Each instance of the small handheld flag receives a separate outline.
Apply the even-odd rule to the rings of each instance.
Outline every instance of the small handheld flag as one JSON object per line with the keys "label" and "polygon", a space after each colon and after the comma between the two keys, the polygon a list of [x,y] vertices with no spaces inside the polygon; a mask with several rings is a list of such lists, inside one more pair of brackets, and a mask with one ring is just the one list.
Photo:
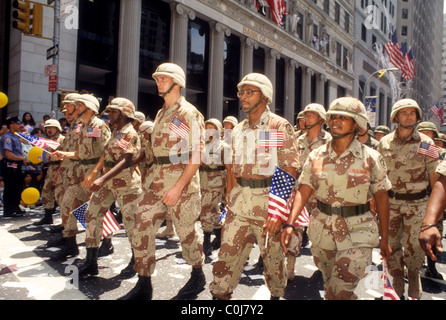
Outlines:
{"label": "small handheld flag", "polygon": [[16,132],[15,134],[33,145],[38,147],[42,149],[51,148],[55,150],[56,149],[61,145],[58,142],[48,139],[24,134]]}

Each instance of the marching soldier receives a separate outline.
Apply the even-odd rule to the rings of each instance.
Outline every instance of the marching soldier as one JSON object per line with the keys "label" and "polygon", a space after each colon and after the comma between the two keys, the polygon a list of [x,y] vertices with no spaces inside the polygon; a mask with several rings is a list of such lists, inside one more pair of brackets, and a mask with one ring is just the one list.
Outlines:
{"label": "marching soldier", "polygon": [[[75,100],[77,117],[82,126],[75,130],[79,131],[78,144],[74,151],[55,151],[52,155],[56,160],[68,158],[79,162],[72,177],[73,183],[66,190],[62,201],[62,205],[67,207],[71,212],[85,203],[90,200],[91,192],[86,188],[82,187],[82,183],[87,175],[93,170],[104,150],[105,145],[110,136],[110,130],[105,122],[96,117],[99,112],[99,101],[93,95],[83,94]],[[65,224],[64,226],[63,235],[65,239],[63,247],[53,258],[55,260],[63,260],[70,256],[78,255],[78,248],[76,240],[77,226]]]}
{"label": "marching soldier", "polygon": [[[280,246],[278,232],[281,223],[279,219],[268,217],[268,202],[271,183],[276,165],[296,177],[297,173],[297,145],[292,125],[286,120],[272,113],[268,106],[272,102],[273,94],[273,87],[271,81],[263,74],[251,73],[244,77],[238,85],[238,96],[241,102],[242,110],[247,114],[247,118],[241,122],[232,131],[233,145],[233,151],[232,164],[228,165],[227,201],[228,209],[222,233],[222,241],[220,249],[218,262],[214,263],[213,272],[214,278],[210,286],[210,290],[213,298],[226,300],[230,299],[239,282],[244,266],[254,243],[258,243],[263,261],[265,280],[271,294],[271,299],[278,299],[283,296],[287,281],[285,270],[284,252]],[[270,236],[266,247],[266,233]]]}
{"label": "marching soldier", "polygon": [[357,134],[357,138],[359,142],[363,143],[367,146],[371,148],[376,150],[378,146],[378,141],[374,138],[373,137],[373,131],[371,130],[370,121],[368,123],[367,129],[359,129]]}
{"label": "marching soldier", "polygon": [[135,270],[138,274],[138,281],[135,287],[121,299],[126,300],[152,299],[152,291],[151,276],[155,269],[155,235],[168,211],[181,243],[183,257],[192,268],[191,277],[184,287],[177,293],[176,299],[188,299],[193,297],[203,290],[206,282],[202,267],[204,263],[204,256],[202,246],[195,228],[201,210],[199,174],[198,170],[201,160],[201,152],[204,146],[204,120],[200,112],[181,95],[181,89],[186,87],[186,77],[182,68],[175,64],[165,63],[159,66],[153,75],[158,87],[159,94],[164,100],[164,105],[157,114],[151,138],[152,151],[154,156],[154,162],[149,171],[149,176],[143,186],[144,197],[139,206],[133,239],[133,248],[135,255]]}
{"label": "marching soldier", "polygon": [[[386,259],[390,251],[387,239],[388,235],[388,198],[387,191],[391,186],[386,174],[385,162],[378,152],[360,143],[355,137],[358,129],[367,129],[368,120],[365,107],[360,101],[354,98],[340,98],[333,101],[326,114],[329,128],[333,139],[325,145],[315,150],[309,155],[299,179],[298,186],[290,216],[283,228],[281,241],[285,251],[294,228],[293,224],[299,215],[305,204],[312,195],[317,199],[317,208],[311,213],[308,234],[312,245],[311,250],[315,264],[322,273],[326,300],[351,300],[358,299],[354,291],[359,281],[365,274],[366,268],[372,263],[372,250],[380,243],[382,257]],[[370,209],[370,202],[372,198],[376,198],[380,225],[379,229],[375,216]],[[381,230],[381,243],[378,237]]]}
{"label": "marching soldier", "polygon": [[[142,194],[140,173],[133,164],[140,152],[140,138],[131,123],[135,116],[135,107],[130,100],[123,98],[114,98],[106,108],[110,113],[110,125],[115,129],[105,146],[104,152],[99,161],[94,168],[86,177],[82,186],[92,192],[86,213],[86,240],[87,256],[85,262],[79,269],[79,276],[98,275],[98,266],[97,262],[99,246],[102,234],[102,221],[111,204],[117,200],[122,213],[124,226],[130,243],[132,242],[135,219],[134,219]],[[134,257],[131,258],[130,266],[126,268],[125,277],[135,274],[129,271],[133,268]],[[103,174],[98,178],[100,174],[103,169]]]}
{"label": "marching soldier", "polygon": [[[220,204],[224,199],[226,183],[226,171],[224,157],[225,153],[225,149],[229,149],[229,146],[220,139],[223,132],[223,127],[219,120],[215,119],[210,119],[205,122],[206,135],[205,133],[206,145],[203,151],[202,162],[200,169],[201,205],[201,210],[200,219],[204,235],[203,246],[203,250],[206,256],[211,255],[212,250],[220,248],[221,236],[221,225],[217,224],[220,213]],[[213,231],[215,235],[215,242],[211,245],[210,239]]]}
{"label": "marching soldier", "polygon": [[391,122],[398,124],[397,130],[382,138],[377,149],[385,159],[388,175],[393,187],[389,190],[390,204],[390,219],[389,242],[393,252],[389,259],[389,272],[393,279],[393,286],[397,294],[402,297],[404,293],[405,282],[404,277],[404,265],[407,269],[409,286],[408,291],[409,296],[416,299],[420,299],[422,291],[419,273],[424,261],[424,253],[418,241],[418,234],[425,214],[428,198],[428,190],[429,183],[433,186],[437,178],[435,171],[439,160],[417,153],[422,142],[428,145],[433,145],[433,140],[415,129],[417,123],[422,117],[422,112],[416,101],[409,99],[402,99],[394,104],[391,114]]}
{"label": "marching soldier", "polygon": [[386,126],[382,125],[378,126],[377,126],[374,132],[375,139],[379,142],[384,136],[390,133],[390,128]]}
{"label": "marching soldier", "polygon": [[439,137],[439,132],[436,125],[432,122],[427,121],[423,122],[420,122],[417,127],[417,131],[424,134],[433,140]]}
{"label": "marching soldier", "polygon": [[[47,154],[47,161],[49,166],[46,175],[44,185],[42,189],[42,203],[44,210],[44,217],[39,221],[33,224],[36,225],[53,224],[53,218],[52,216],[55,212],[55,203],[57,200],[57,204],[61,203],[60,197],[56,198],[56,183],[55,181],[57,169],[58,169],[60,165],[60,161],[53,160],[51,156]],[[48,138],[61,144],[65,137],[61,134],[62,130],[61,126],[58,120],[50,119],[45,122],[44,127],[46,134]],[[48,152],[55,151],[50,148],[48,148]],[[62,194],[58,194],[59,196]]]}

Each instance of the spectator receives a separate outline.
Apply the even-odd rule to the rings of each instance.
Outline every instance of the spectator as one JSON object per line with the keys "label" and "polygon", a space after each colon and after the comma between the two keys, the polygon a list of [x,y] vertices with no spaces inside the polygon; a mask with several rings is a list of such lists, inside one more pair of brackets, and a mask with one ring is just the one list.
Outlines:
{"label": "spectator", "polygon": [[59,122],[62,128],[62,134],[65,135],[68,131],[69,127],[68,120],[67,122],[66,118],[61,118],[60,120],[59,118]]}
{"label": "spectator", "polygon": [[49,115],[44,115],[43,117],[43,121],[40,123],[39,128],[42,132],[45,132],[44,127],[45,122],[51,118]]}
{"label": "spectator", "polygon": [[28,134],[31,134],[36,125],[36,123],[33,118],[30,112],[25,112],[22,118],[22,122],[24,126],[24,127],[28,132]]}

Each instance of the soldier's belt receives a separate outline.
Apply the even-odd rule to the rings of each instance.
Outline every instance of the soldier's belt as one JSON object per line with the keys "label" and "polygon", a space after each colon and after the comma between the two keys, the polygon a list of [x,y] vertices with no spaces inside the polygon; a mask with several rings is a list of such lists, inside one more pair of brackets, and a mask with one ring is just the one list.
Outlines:
{"label": "soldier's belt", "polygon": [[272,176],[271,178],[263,179],[247,179],[237,178],[237,182],[240,186],[244,187],[257,188],[266,188],[271,186],[272,182]]}
{"label": "soldier's belt", "polygon": [[113,168],[116,164],[115,162],[111,161],[104,161],[104,166],[107,168]]}
{"label": "soldier's belt", "polygon": [[389,190],[388,193],[389,197],[398,200],[419,200],[425,198],[427,194],[427,190],[424,190],[418,193],[407,194],[397,193],[396,193],[391,190]]}
{"label": "soldier's belt", "polygon": [[[180,164],[182,163],[180,159],[184,159],[181,157],[184,157],[186,154],[183,155],[177,155],[178,159],[177,158],[178,162],[172,163],[170,156],[154,157],[154,161],[153,162],[158,165],[167,165],[176,164]],[[190,159],[191,154],[187,154],[187,159]]]}
{"label": "soldier's belt", "polygon": [[99,160],[99,158],[95,158],[93,159],[85,159],[79,160],[80,164],[83,165],[89,165],[96,164]]}
{"label": "soldier's belt", "polygon": [[344,217],[342,218],[346,218],[363,214],[369,211],[370,211],[370,205],[369,201],[368,203],[356,206],[333,207],[318,200],[317,201],[317,208],[322,212],[328,215],[338,215]]}
{"label": "soldier's belt", "polygon": [[50,166],[54,165],[58,165],[62,162],[60,161],[52,161],[48,162],[49,167]]}
{"label": "soldier's belt", "polygon": [[207,172],[212,172],[223,171],[225,170],[225,166],[219,166],[215,168],[211,168],[207,166],[205,167],[200,167],[200,171]]}

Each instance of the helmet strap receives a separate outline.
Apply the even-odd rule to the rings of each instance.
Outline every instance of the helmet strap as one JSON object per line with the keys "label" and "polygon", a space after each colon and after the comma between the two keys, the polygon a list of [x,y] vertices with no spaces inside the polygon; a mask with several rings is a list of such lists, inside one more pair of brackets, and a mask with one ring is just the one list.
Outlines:
{"label": "helmet strap", "polygon": [[341,139],[347,136],[352,135],[356,133],[356,130],[348,133],[343,134],[339,134],[333,133],[331,131],[332,138],[335,140]]}
{"label": "helmet strap", "polygon": [[306,122],[305,124],[305,129],[310,130],[316,126],[318,125],[322,125],[322,119],[320,120],[314,124],[310,126],[307,126]]}
{"label": "helmet strap", "polygon": [[173,83],[171,87],[165,92],[159,92],[158,94],[159,96],[164,98],[164,97],[170,93],[177,84],[175,83]]}
{"label": "helmet strap", "polygon": [[256,104],[247,111],[246,112],[246,113],[250,113],[260,105],[263,101],[267,101],[268,100],[264,97],[262,97]]}

